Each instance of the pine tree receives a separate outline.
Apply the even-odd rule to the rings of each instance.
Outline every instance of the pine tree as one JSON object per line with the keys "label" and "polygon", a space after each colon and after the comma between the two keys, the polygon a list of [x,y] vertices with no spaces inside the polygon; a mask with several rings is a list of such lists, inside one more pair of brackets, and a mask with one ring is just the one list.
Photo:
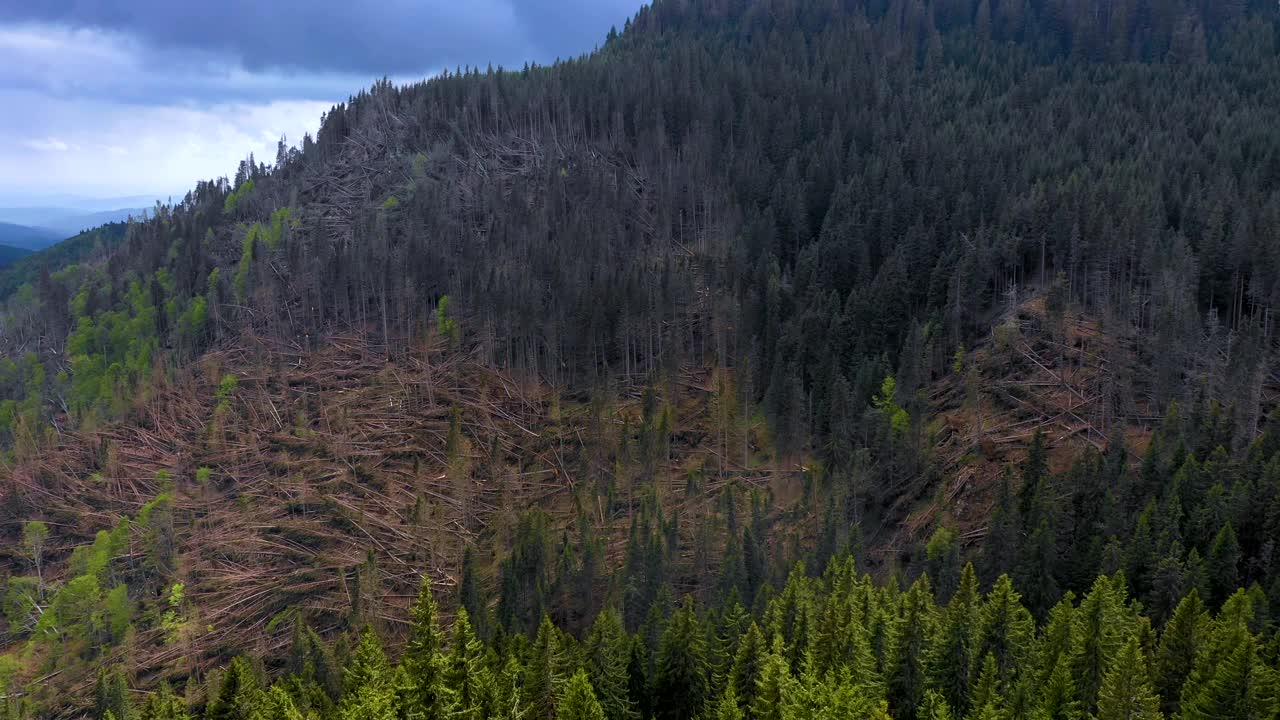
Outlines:
{"label": "pine tree", "polygon": [[936,623],[937,611],[927,576],[921,576],[901,598],[902,609],[898,641],[894,647],[893,660],[887,672],[888,692],[891,707],[899,711],[909,711],[923,702],[929,671],[931,641]]}
{"label": "pine tree", "polygon": [[974,653],[979,614],[979,599],[976,575],[972,565],[968,564],[964,568],[959,585],[947,607],[936,639],[930,649],[929,660],[930,686],[939,690],[954,712],[965,712],[976,670]]}
{"label": "pine tree", "polygon": [[[186,706],[182,699],[174,695],[171,687],[167,682],[163,682],[157,691],[148,696],[139,713],[139,720],[188,720],[189,717]],[[296,720],[293,718],[279,718],[279,720]],[[277,720],[277,717],[269,717],[265,720]]]}
{"label": "pine tree", "polygon": [[762,673],[765,657],[768,651],[762,631],[753,621],[739,645],[731,671],[728,685],[738,699],[742,708],[749,709],[755,699],[759,679]]}
{"label": "pine tree", "polygon": [[1021,605],[1020,598],[1007,575],[1001,575],[988,595],[980,613],[981,621],[975,651],[977,657],[991,654],[998,672],[997,677],[1001,683],[1009,683],[1017,671],[1030,658],[1035,637],[1035,623],[1029,611]]}
{"label": "pine tree", "polygon": [[628,680],[627,667],[631,643],[623,627],[621,615],[616,609],[607,608],[596,616],[588,634],[585,645],[587,664],[586,668],[593,688],[608,720],[634,720],[636,714],[628,696]]}
{"label": "pine tree", "polygon": [[796,691],[796,682],[792,675],[785,654],[786,648],[780,635],[775,635],[770,652],[765,656],[760,676],[756,684],[756,691],[750,707],[750,717],[754,720],[786,720],[792,716]]}
{"label": "pine tree", "polygon": [[298,709],[289,693],[281,685],[276,685],[265,693],[260,707],[257,712],[254,720],[304,720],[304,716]]}
{"label": "pine tree", "polygon": [[548,616],[544,615],[533,644],[529,649],[529,657],[525,669],[525,695],[532,718],[550,720],[556,717],[556,699],[559,688],[564,679],[562,651],[559,632]]}
{"label": "pine tree", "polygon": [[580,668],[569,680],[557,707],[556,720],[605,720],[606,716],[594,693],[591,683],[585,671]]}
{"label": "pine tree", "polygon": [[1064,655],[1058,659],[1040,693],[1039,700],[1032,715],[1036,720],[1080,720],[1083,714],[1068,660]]}
{"label": "pine tree", "polygon": [[401,713],[429,720],[438,720],[446,716],[448,706],[447,690],[444,682],[441,633],[438,623],[438,613],[429,577],[424,574],[421,580],[418,596],[411,610],[411,622],[410,637],[401,660],[409,682],[409,687],[401,689],[398,699]]}
{"label": "pine tree", "polygon": [[711,713],[710,720],[744,720],[744,716],[739,704],[738,698],[734,692],[732,687],[728,687],[715,704],[713,713]]}
{"label": "pine tree", "polygon": [[345,697],[367,686],[386,686],[390,679],[390,668],[380,640],[372,628],[367,625],[362,632],[355,652],[347,665],[344,676]]}
{"label": "pine tree", "polygon": [[1123,643],[1125,634],[1132,629],[1124,625],[1129,621],[1123,611],[1120,592],[1106,576],[1098,578],[1090,592],[1081,603],[1077,616],[1079,625],[1078,646],[1074,651],[1073,670],[1083,710],[1093,712],[1096,708],[1097,698],[1107,669]]}
{"label": "pine tree", "polygon": [[234,658],[223,676],[220,688],[215,698],[210,702],[205,715],[206,720],[249,720],[255,708],[259,691],[256,677],[247,660],[243,658]]}
{"label": "pine tree", "polygon": [[481,596],[477,574],[474,546],[468,545],[464,551],[461,574],[458,589],[458,598],[459,606],[464,608],[468,611],[476,636],[483,640],[489,639],[489,634],[487,605]]}
{"label": "pine tree", "polygon": [[128,688],[123,674],[117,667],[107,671],[105,667],[99,669],[98,675],[95,687],[95,698],[94,713],[97,718],[104,718],[109,711],[118,720],[129,720],[132,716],[132,712],[128,697]]}
{"label": "pine tree", "polygon": [[1159,707],[1159,701],[1148,679],[1147,660],[1139,645],[1137,635],[1129,639],[1112,662],[1099,693],[1097,720],[1157,720],[1162,717]]}
{"label": "pine tree", "polygon": [[915,717],[919,720],[952,720],[953,716],[950,707],[942,694],[934,690],[928,690],[923,693],[921,702],[917,708]]}
{"label": "pine tree", "polygon": [[445,659],[444,676],[446,685],[451,695],[449,717],[464,720],[481,720],[484,715],[484,709],[489,704],[492,685],[488,669],[484,662],[484,647],[471,628],[466,608],[459,608],[455,621],[451,652]]}
{"label": "pine tree", "polygon": [[1213,674],[1195,690],[1191,696],[1183,698],[1181,716],[1182,720],[1207,720],[1221,718],[1232,718],[1240,720],[1259,720],[1275,718],[1280,709],[1280,685],[1277,681],[1276,672],[1258,659],[1256,640],[1250,635],[1239,640],[1215,667]]}
{"label": "pine tree", "polygon": [[708,671],[705,636],[690,598],[686,597],[685,602],[672,616],[660,640],[653,686],[654,715],[661,720],[691,720],[703,712],[708,699]]}
{"label": "pine tree", "polygon": [[1208,635],[1210,620],[1197,592],[1192,590],[1177,606],[1162,632],[1155,656],[1156,685],[1162,698],[1162,710],[1171,716],[1178,712],[1181,691],[1194,667],[1197,651],[1206,640]]}

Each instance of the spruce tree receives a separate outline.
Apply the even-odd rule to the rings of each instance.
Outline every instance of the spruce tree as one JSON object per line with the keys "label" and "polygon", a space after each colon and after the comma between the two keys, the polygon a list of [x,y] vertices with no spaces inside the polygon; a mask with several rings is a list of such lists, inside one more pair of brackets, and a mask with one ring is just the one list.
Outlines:
{"label": "spruce tree", "polygon": [[909,712],[923,702],[928,681],[931,644],[937,621],[937,611],[927,576],[922,576],[902,595],[898,639],[894,647],[893,660],[887,672],[889,705],[897,712]]}
{"label": "spruce tree", "polygon": [[744,716],[739,704],[738,698],[734,692],[732,687],[728,687],[715,704],[714,710],[710,715],[710,720],[744,720]]}
{"label": "spruce tree", "polygon": [[756,692],[750,707],[750,717],[754,720],[787,720],[792,716],[797,688],[785,655],[786,648],[780,635],[775,635],[769,653],[765,656],[760,676],[756,684]]}
{"label": "spruce tree", "polygon": [[587,636],[585,645],[588,675],[607,720],[635,720],[635,710],[629,699],[627,666],[631,643],[623,627],[621,616],[616,609],[607,608],[596,616]]}
{"label": "spruce tree", "polygon": [[347,665],[344,678],[345,688],[339,711],[342,720],[390,720],[396,716],[398,700],[394,679],[380,640],[372,628],[367,625],[361,634],[358,644]]}
{"label": "spruce tree", "polygon": [[410,611],[410,637],[401,660],[409,685],[398,692],[398,701],[401,713],[429,720],[439,720],[447,715],[448,704],[447,691],[443,677],[443,660],[441,656],[442,636],[439,625],[437,608],[429,576],[424,574],[421,579],[418,595]]}
{"label": "spruce tree", "polygon": [[1082,602],[1077,613],[1079,628],[1078,640],[1073,659],[1073,671],[1083,710],[1091,713],[1096,710],[1098,695],[1107,669],[1123,643],[1125,635],[1133,629],[1126,624],[1130,621],[1122,607],[1121,592],[1108,577],[1103,576],[1097,579],[1092,589]]}
{"label": "spruce tree", "polygon": [[556,720],[605,720],[606,715],[596,697],[589,679],[585,671],[580,668],[568,681],[564,692],[557,707]]}
{"label": "spruce tree", "polygon": [[474,549],[472,545],[468,545],[465,549],[462,564],[461,577],[458,587],[458,598],[459,606],[466,609],[470,616],[471,624],[477,637],[483,640],[489,640],[489,634],[487,604],[481,596]]}
{"label": "spruce tree", "polygon": [[529,656],[525,669],[525,695],[532,719],[553,720],[556,715],[556,697],[560,684],[564,680],[562,650],[559,632],[548,616],[544,615],[533,643],[529,650]]}
{"label": "spruce tree", "polygon": [[380,686],[388,684],[390,677],[390,668],[378,634],[367,625],[362,632],[356,649],[346,668],[344,676],[344,697],[366,687],[376,685]]}
{"label": "spruce tree", "polygon": [[489,671],[484,662],[484,647],[473,631],[466,608],[459,608],[455,621],[451,651],[444,661],[444,679],[450,695],[449,717],[461,720],[482,720],[485,708],[489,704],[492,687]]}
{"label": "spruce tree", "polygon": [[1188,697],[1184,696],[1180,716],[1181,720],[1208,720],[1220,718],[1232,718],[1240,720],[1254,720],[1273,719],[1280,710],[1280,687],[1275,669],[1269,667],[1258,658],[1256,641],[1251,635],[1241,639],[1216,665],[1213,673]]}
{"label": "spruce tree", "polygon": [[1162,711],[1171,716],[1178,712],[1181,691],[1194,667],[1197,652],[1208,636],[1210,620],[1197,592],[1193,590],[1179,603],[1162,631],[1155,655],[1155,685],[1162,699]]}
{"label": "spruce tree", "polygon": [[929,684],[940,692],[954,711],[958,713],[967,711],[967,703],[977,669],[974,654],[979,614],[979,596],[976,576],[972,565],[968,563],[963,570],[958,588],[948,604],[935,640],[930,649],[929,660]]}
{"label": "spruce tree", "polygon": [[1034,720],[1079,720],[1084,717],[1068,659],[1063,656],[1058,659],[1041,690],[1034,711]]}
{"label": "spruce tree", "polygon": [[660,720],[691,720],[702,714],[708,700],[708,669],[705,637],[691,600],[687,598],[672,616],[660,641],[653,686],[654,714]]}
{"label": "spruce tree", "polygon": [[276,685],[264,694],[261,706],[257,711],[255,720],[304,720],[304,716],[298,709],[293,699],[282,686]]}
{"label": "spruce tree", "polygon": [[[186,706],[182,699],[176,696],[167,682],[163,682],[157,691],[149,695],[139,712],[138,716],[139,720],[188,720],[189,717]],[[292,718],[285,718],[284,720],[295,720]],[[273,717],[266,720],[277,720]]]}
{"label": "spruce tree", "polygon": [[1114,659],[1105,677],[1099,694],[1097,720],[1157,720],[1162,717],[1159,707],[1159,701],[1149,680],[1146,657],[1135,634],[1128,640]]}
{"label": "spruce tree", "polygon": [[984,658],[977,676],[977,680],[969,699],[970,711],[968,717],[980,716],[990,708],[999,708],[1002,703],[1001,694],[1001,685],[996,660],[989,652]]}
{"label": "spruce tree", "polygon": [[95,689],[95,698],[94,711],[95,717],[102,719],[109,712],[118,720],[130,720],[132,712],[128,697],[128,689],[123,673],[117,668],[108,669],[104,667],[99,669]]}
{"label": "spruce tree", "polygon": [[954,720],[950,707],[942,694],[934,690],[925,690],[919,705],[915,710],[915,720]]}
{"label": "spruce tree", "polygon": [[728,686],[735,694],[741,707],[748,712],[754,700],[763,668],[765,657],[768,652],[762,631],[753,621],[739,645],[730,676]]}
{"label": "spruce tree", "polygon": [[209,703],[205,716],[206,720],[249,720],[252,716],[258,700],[259,691],[256,677],[248,662],[243,658],[237,657],[231,663],[223,676],[219,690],[213,700]]}
{"label": "spruce tree", "polygon": [[974,656],[981,657],[990,653],[998,672],[998,678],[1001,683],[1009,683],[1015,674],[1030,658],[1035,642],[1035,623],[1029,611],[1021,605],[1019,596],[1007,575],[1001,575],[988,595],[980,613],[980,624]]}

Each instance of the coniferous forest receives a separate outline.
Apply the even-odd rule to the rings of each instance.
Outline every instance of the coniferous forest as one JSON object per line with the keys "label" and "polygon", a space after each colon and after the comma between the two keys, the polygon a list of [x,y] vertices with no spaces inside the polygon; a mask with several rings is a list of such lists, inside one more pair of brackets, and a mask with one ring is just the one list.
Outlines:
{"label": "coniferous forest", "polygon": [[464,720],[1173,719],[1280,717],[1280,368],[1274,312],[1280,297],[1280,10],[1263,0],[656,0],[582,57],[518,69],[460,68],[415,85],[380,82],[328,111],[317,133],[154,209],[146,219],[89,231],[0,271],[0,719]]}

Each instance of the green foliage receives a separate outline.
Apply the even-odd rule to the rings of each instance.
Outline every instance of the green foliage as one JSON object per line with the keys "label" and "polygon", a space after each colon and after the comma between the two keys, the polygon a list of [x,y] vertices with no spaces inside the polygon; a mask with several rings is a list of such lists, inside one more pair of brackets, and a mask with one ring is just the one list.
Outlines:
{"label": "green foliage", "polygon": [[220,412],[226,412],[230,407],[230,403],[234,396],[238,388],[238,378],[234,375],[229,373],[223,375],[220,380],[218,389],[215,395],[215,400],[217,404],[217,410]]}
{"label": "green foliage", "polygon": [[579,669],[568,681],[564,692],[559,702],[556,715],[556,720],[605,720],[605,714],[596,697],[589,679],[585,671]]}
{"label": "green foliage", "polygon": [[3,598],[3,610],[10,635],[21,637],[31,632],[35,627],[41,613],[41,582],[35,577],[16,576],[8,579]]}
{"label": "green foliage", "polygon": [[706,641],[691,600],[686,599],[685,603],[672,615],[662,635],[658,650],[653,690],[656,715],[660,720],[691,720],[701,714],[708,699]]}
{"label": "green foliage", "polygon": [[959,542],[955,532],[945,526],[939,526],[930,538],[926,546],[926,554],[929,576],[937,583],[938,593],[942,598],[950,598],[958,584],[962,567]]}
{"label": "green foliage", "polygon": [[[629,636],[616,608],[599,613],[581,646],[544,616],[534,639],[509,635],[489,646],[474,634],[466,608],[458,610],[447,649],[443,644],[430,583],[424,579],[412,612],[414,623],[399,665],[391,665],[373,628],[365,627],[346,659],[339,690],[326,689],[336,667],[324,642],[297,620],[286,674],[273,687],[261,687],[247,658],[234,659],[211,694],[205,717],[214,720],[296,720],[310,716],[371,719],[451,717],[467,720],[501,717],[634,720],[644,712],[655,718],[749,720],[842,720],[846,718],[940,720],[1026,717],[1035,720],[1134,720],[1163,718],[1164,686],[1182,695],[1178,718],[1271,718],[1276,710],[1278,673],[1274,651],[1250,627],[1257,611],[1250,593],[1236,592],[1217,616],[1185,625],[1205,613],[1194,594],[1187,596],[1152,655],[1153,634],[1117,578],[1100,577],[1078,606],[1071,595],[1055,606],[1039,630],[1006,575],[983,597],[971,565],[963,569],[957,589],[939,617],[935,595],[924,577],[903,593],[858,577],[850,560],[838,556],[819,580],[797,570],[757,617],[773,634],[766,646],[760,626],[748,614],[729,622],[748,629],[724,636],[737,639],[713,654],[737,656],[715,683],[706,642],[726,631],[716,614],[702,619],[689,598],[665,620],[653,656],[646,648],[646,629]],[[96,691],[98,716],[131,716],[122,675],[103,672]],[[140,720],[185,718],[181,702],[164,686],[143,705]],[[1180,672],[1170,653],[1188,646],[1196,658],[1183,684],[1171,682]],[[174,584],[167,592],[170,605],[182,604],[182,587]],[[876,640],[885,621],[888,639]]]}
{"label": "green foliage", "polygon": [[246,658],[238,657],[231,662],[222,677],[221,684],[208,704],[205,715],[205,720],[252,720],[258,704],[260,692],[258,680]]}
{"label": "green foliage", "polygon": [[444,681],[451,691],[450,716],[464,720],[484,720],[491,703],[493,687],[488,668],[485,663],[483,645],[474,633],[466,609],[460,608],[454,624],[451,653],[444,660]]}
{"label": "green foliage", "polygon": [[255,223],[247,229],[241,241],[241,255],[232,279],[232,285],[236,302],[244,305],[249,299],[251,275],[258,237],[262,227]]}
{"label": "green foliage", "polygon": [[102,600],[102,589],[96,576],[87,574],[76,577],[67,582],[53,597],[49,606],[41,616],[36,628],[37,633],[50,637],[74,640],[87,638],[96,625],[98,617],[97,611]]}
{"label": "green foliage", "polygon": [[185,625],[185,620],[183,616],[183,605],[185,597],[185,585],[181,583],[174,583],[169,589],[167,600],[167,606],[161,618],[160,626],[168,643],[173,643],[178,641],[181,631]]}
{"label": "green foliage", "polygon": [[911,419],[906,410],[897,403],[897,383],[893,375],[887,375],[882,382],[879,392],[873,399],[872,405],[881,416],[889,429],[895,437],[902,437],[910,426]]}
{"label": "green foliage", "polygon": [[94,704],[93,715],[100,720],[105,720],[110,717],[120,720],[130,720],[133,716],[131,705],[129,701],[127,684],[123,674],[118,668],[108,669],[104,667],[99,669],[94,691]]}
{"label": "green foliage", "polygon": [[[162,683],[157,691],[148,695],[138,714],[138,720],[189,720],[189,715],[185,704],[181,698],[175,695],[168,683]],[[301,717],[288,717],[276,715],[264,715],[263,720],[301,720]],[[273,688],[273,695],[277,692],[277,688]]]}
{"label": "green foliage", "polygon": [[400,691],[400,703],[406,712],[427,717],[440,717],[445,713],[449,703],[448,691],[444,679],[445,667],[441,656],[442,636],[438,623],[438,612],[429,577],[424,574],[421,579],[418,595],[411,609],[411,625],[409,641],[405,649],[402,664],[405,671],[406,687]]}
{"label": "green foliage", "polygon": [[242,181],[235,190],[228,194],[224,202],[223,212],[227,214],[234,214],[241,203],[254,193],[255,183],[251,177]]}
{"label": "green foliage", "polygon": [[452,315],[451,310],[452,300],[449,295],[444,295],[438,301],[436,311],[437,330],[448,342],[451,347],[457,348],[461,341],[460,329],[456,320]]}
{"label": "green foliage", "polygon": [[67,338],[67,356],[71,371],[68,403],[71,409],[80,413],[118,414],[122,411],[131,395],[135,394],[148,373],[159,347],[157,328],[157,310],[152,301],[152,295],[140,279],[134,277],[128,285],[121,309],[101,311],[95,315],[88,315],[88,296],[92,286],[86,282],[74,304],[85,309],[74,313],[75,328]]}
{"label": "green foliage", "polygon": [[1113,661],[1106,675],[1099,697],[1097,720],[1156,720],[1162,717],[1159,707],[1159,701],[1148,678],[1147,659],[1139,646],[1137,637],[1133,636],[1127,642]]}
{"label": "green foliage", "polygon": [[621,615],[616,609],[608,608],[599,613],[592,624],[585,643],[586,671],[607,720],[635,720],[636,712],[628,695],[628,676],[627,667],[630,655],[631,643],[625,631]]}
{"label": "green foliage", "polygon": [[107,592],[103,602],[105,623],[112,643],[119,643],[124,639],[129,628],[133,614],[133,605],[129,597],[127,584],[119,584]]}

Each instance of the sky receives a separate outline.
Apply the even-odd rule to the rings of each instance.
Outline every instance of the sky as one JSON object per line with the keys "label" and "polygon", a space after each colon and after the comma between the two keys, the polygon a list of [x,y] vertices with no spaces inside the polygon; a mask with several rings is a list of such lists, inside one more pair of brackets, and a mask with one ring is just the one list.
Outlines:
{"label": "sky", "polygon": [[252,152],[261,160],[272,161],[281,136],[292,146],[318,127],[321,114],[382,76],[398,82],[416,81],[447,68],[491,65],[518,68],[529,62],[544,63],[589,52],[640,8],[643,0],[382,0],[375,3],[327,0],[0,0],[0,149],[0,206],[43,204],[87,204],[90,198],[180,197],[199,180],[233,174],[238,162]]}

